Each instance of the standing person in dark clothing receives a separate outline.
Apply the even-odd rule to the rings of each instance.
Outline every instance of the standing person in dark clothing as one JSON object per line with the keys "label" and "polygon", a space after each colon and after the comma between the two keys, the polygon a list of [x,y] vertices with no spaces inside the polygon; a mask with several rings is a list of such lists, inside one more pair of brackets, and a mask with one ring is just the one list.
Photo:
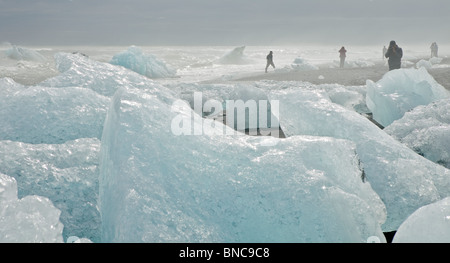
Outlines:
{"label": "standing person in dark clothing", "polygon": [[266,69],[265,67],[265,71],[267,74],[267,70],[270,65],[274,68],[275,68],[275,66],[273,60],[273,53],[274,52],[270,51],[266,58],[267,60]]}
{"label": "standing person in dark clothing", "polygon": [[340,55],[340,68],[344,68],[345,60],[346,56],[346,52],[347,52],[344,46],[343,45],[339,51]]}
{"label": "standing person in dark clothing", "polygon": [[387,57],[388,59],[389,70],[398,69],[402,68],[401,67],[401,59],[403,55],[403,52],[401,48],[399,47],[398,46],[395,41],[391,41],[388,49],[385,55],[386,59]]}
{"label": "standing person in dark clothing", "polygon": [[436,42],[433,42],[430,48],[431,48],[431,58],[434,57],[438,57],[438,47]]}

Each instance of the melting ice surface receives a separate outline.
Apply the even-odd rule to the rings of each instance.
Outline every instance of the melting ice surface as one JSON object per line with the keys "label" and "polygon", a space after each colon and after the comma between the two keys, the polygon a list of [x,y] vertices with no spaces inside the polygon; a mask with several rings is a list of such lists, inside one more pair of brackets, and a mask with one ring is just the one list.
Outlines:
{"label": "melting ice surface", "polygon": [[74,87],[57,88],[40,86],[26,87],[17,84],[9,85],[11,79],[2,79],[0,82],[4,82],[4,87],[16,91],[0,98],[0,121],[2,124],[0,128],[0,140],[12,140],[35,144],[39,143],[54,144],[85,137],[87,138],[94,137],[100,139],[104,121],[109,103],[109,98],[101,95],[89,89]]}
{"label": "melting ice surface", "polygon": [[[442,99],[426,105],[421,105],[408,112],[400,119],[385,128],[386,132],[421,155],[434,162],[439,163],[450,169],[450,99]],[[408,125],[413,122],[415,125]]]}
{"label": "melting ice surface", "polygon": [[367,105],[372,112],[374,119],[386,127],[395,120],[400,119],[408,111],[420,105],[426,105],[434,101],[450,97],[450,92],[443,87],[438,83],[434,79],[427,71],[424,67],[417,69],[403,69],[391,71],[385,74],[381,80],[376,83],[370,80],[367,81]]}
{"label": "melting ice surface", "polygon": [[[170,129],[172,120],[178,115],[190,115],[192,110],[188,106],[170,110],[170,102],[175,98],[162,87],[154,87],[156,94],[150,95],[145,91],[134,89],[119,90],[113,98],[113,104],[107,118],[102,139],[102,163],[100,175],[100,196],[102,219],[102,240],[110,242],[346,242],[363,242],[370,236],[382,237],[380,225],[385,219],[384,205],[368,183],[364,183],[354,147],[351,142],[322,137],[294,136],[285,140],[273,138],[259,138],[242,135],[226,136],[222,134],[225,127],[220,123],[213,127],[204,123],[201,117],[194,117],[194,126],[203,127],[204,136],[174,136]],[[267,147],[264,140],[277,140],[275,146]],[[330,162],[322,162],[322,158],[328,158]]]}
{"label": "melting ice surface", "polygon": [[30,195],[22,198],[18,198],[17,187],[17,183],[14,178],[0,173],[0,240],[2,243],[7,242],[62,242],[62,234],[63,226],[59,220],[60,210],[56,209],[52,203],[52,201],[45,197]]}
{"label": "melting ice surface", "polygon": [[450,243],[450,197],[448,197],[436,202],[420,208],[407,218],[398,229],[393,241],[395,243]]}
{"label": "melting ice surface", "polygon": [[295,83],[285,83],[285,89],[272,92],[270,98],[280,100],[280,112],[282,127],[287,135],[307,134],[317,136],[326,136],[353,141],[356,145],[356,151],[364,167],[365,174],[372,187],[380,196],[387,208],[387,219],[383,226],[384,231],[391,231],[396,230],[399,224],[418,207],[437,200],[450,194],[448,186],[450,171],[441,166],[427,160],[423,158],[404,145],[397,141],[375,126],[368,120],[357,113],[332,102],[324,91],[316,89],[298,89]]}
{"label": "melting ice surface", "polygon": [[[110,64],[111,58],[103,55],[87,57],[68,53],[56,53],[54,58],[59,74],[32,85],[22,85],[9,78],[0,79],[0,117],[3,124],[0,133],[0,242],[69,242],[78,241],[109,242],[365,242],[373,236],[385,241],[382,231],[397,230],[414,211],[450,196],[450,173],[448,169],[421,156],[374,125],[357,112],[365,110],[366,94],[365,87],[347,87],[340,85],[313,85],[308,83],[267,81],[244,83],[200,83],[210,71],[212,78],[223,73],[255,68],[255,64],[233,65],[214,64],[228,48],[209,51],[207,59],[193,58],[195,51],[201,54],[201,49],[182,52],[172,50],[166,51],[184,66],[178,72],[180,79],[153,80],[126,67]],[[204,100],[266,99],[279,101],[280,123],[288,139],[246,136],[220,123],[203,118],[194,111],[189,103],[193,92],[202,92]],[[193,135],[174,135],[173,119],[190,120]],[[287,49],[285,62],[289,66],[299,53]],[[408,83],[420,83],[430,78],[421,71],[417,79],[413,78]],[[248,53],[249,58],[265,57],[266,49]],[[427,118],[433,112],[426,110],[415,119]],[[274,48],[274,55],[283,56],[283,50]],[[146,65],[146,56],[134,58]],[[398,82],[400,77],[394,76],[390,81]],[[110,53],[113,57],[123,48]],[[375,105],[386,102],[375,100]],[[433,105],[445,106],[437,101]],[[28,231],[16,231],[20,227]]]}

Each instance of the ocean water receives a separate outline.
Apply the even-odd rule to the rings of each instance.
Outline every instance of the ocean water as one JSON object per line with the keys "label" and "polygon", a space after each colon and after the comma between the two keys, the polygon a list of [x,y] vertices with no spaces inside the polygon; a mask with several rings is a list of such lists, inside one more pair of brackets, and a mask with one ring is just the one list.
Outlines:
{"label": "ocean water", "polygon": [[[335,68],[339,66],[338,47],[321,46],[259,47],[212,47],[190,46],[164,47],[107,47],[103,46],[25,47],[2,45],[0,51],[0,178],[0,242],[313,242],[349,242],[386,241],[382,233],[396,230],[415,210],[450,196],[450,170],[443,165],[450,163],[448,151],[437,146],[423,147],[418,151],[400,139],[406,132],[433,126],[439,136],[421,136],[421,145],[448,145],[449,118],[436,118],[436,112],[445,112],[450,93],[431,78],[425,68],[415,69],[415,61],[429,58],[427,46],[403,47],[406,54],[403,61],[410,67],[385,76],[382,81],[363,86],[323,85],[292,81],[266,81],[234,82],[238,77],[263,75],[268,51],[273,51],[276,68],[269,68],[269,74],[313,68]],[[229,123],[211,121],[218,116],[204,112],[208,106],[225,109],[226,102],[239,100],[259,102],[254,112],[281,127],[286,138],[247,135],[235,131]],[[348,67],[368,68],[385,62],[382,58],[382,47],[346,46]],[[395,138],[374,125],[366,116],[371,109],[387,108],[387,104],[396,112],[382,112],[393,120]],[[428,110],[418,110],[412,124],[407,113],[420,105]],[[260,118],[253,124],[260,128],[266,120]],[[251,123],[245,118],[246,129]],[[250,116],[250,108],[243,115]],[[416,87],[412,93],[407,87]]]}

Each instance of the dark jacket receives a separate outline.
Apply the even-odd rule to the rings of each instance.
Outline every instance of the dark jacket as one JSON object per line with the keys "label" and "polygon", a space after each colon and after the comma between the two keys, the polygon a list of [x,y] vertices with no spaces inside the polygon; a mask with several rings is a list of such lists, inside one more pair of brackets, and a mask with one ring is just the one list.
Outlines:
{"label": "dark jacket", "polygon": [[341,59],[342,57],[346,57],[346,53],[347,51],[343,46],[339,51]]}
{"label": "dark jacket", "polygon": [[401,68],[401,59],[403,55],[403,52],[401,48],[396,45],[390,45],[385,55],[386,58],[388,58],[389,70],[397,69]]}

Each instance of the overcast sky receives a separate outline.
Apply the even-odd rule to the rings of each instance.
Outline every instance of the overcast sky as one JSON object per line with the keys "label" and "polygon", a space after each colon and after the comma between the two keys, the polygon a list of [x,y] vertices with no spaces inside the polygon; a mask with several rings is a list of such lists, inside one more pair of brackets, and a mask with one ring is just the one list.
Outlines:
{"label": "overcast sky", "polygon": [[261,45],[314,43],[343,45],[358,44],[381,44],[393,39],[400,43],[430,43],[435,41],[439,43],[450,43],[450,0],[262,0],[0,0],[0,42],[24,45],[91,45],[95,44],[104,45]]}

